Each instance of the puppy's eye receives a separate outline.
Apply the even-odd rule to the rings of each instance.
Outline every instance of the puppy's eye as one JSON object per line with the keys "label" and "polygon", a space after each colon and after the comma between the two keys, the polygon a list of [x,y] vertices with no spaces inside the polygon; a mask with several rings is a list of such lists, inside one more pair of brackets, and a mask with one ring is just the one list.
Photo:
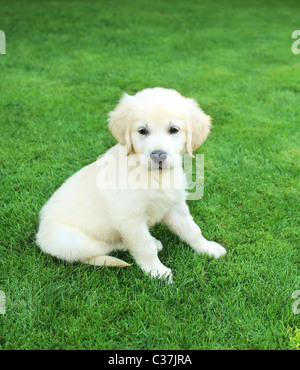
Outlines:
{"label": "puppy's eye", "polygon": [[169,133],[172,134],[176,134],[179,130],[180,129],[174,126],[173,126],[169,129]]}
{"label": "puppy's eye", "polygon": [[147,135],[148,134],[148,130],[145,128],[141,128],[137,131],[142,135]]}

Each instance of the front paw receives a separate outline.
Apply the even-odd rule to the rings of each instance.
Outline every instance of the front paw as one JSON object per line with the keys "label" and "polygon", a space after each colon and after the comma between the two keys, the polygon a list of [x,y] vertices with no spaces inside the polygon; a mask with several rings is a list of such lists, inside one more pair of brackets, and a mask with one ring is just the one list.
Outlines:
{"label": "front paw", "polygon": [[158,264],[157,266],[151,268],[147,267],[146,269],[144,266],[143,270],[147,273],[153,278],[157,278],[166,280],[168,283],[172,283],[173,281],[173,277],[172,272],[170,268],[168,268],[162,264]]}
{"label": "front paw", "polygon": [[162,269],[156,270],[158,269],[151,270],[150,273],[151,277],[162,279],[166,280],[168,283],[172,283],[173,281],[173,277],[171,269],[168,268],[164,266],[164,268]]}
{"label": "front paw", "polygon": [[210,241],[205,240],[203,244],[200,249],[200,252],[206,254],[207,254],[211,257],[218,258],[226,254],[226,249],[216,242]]}

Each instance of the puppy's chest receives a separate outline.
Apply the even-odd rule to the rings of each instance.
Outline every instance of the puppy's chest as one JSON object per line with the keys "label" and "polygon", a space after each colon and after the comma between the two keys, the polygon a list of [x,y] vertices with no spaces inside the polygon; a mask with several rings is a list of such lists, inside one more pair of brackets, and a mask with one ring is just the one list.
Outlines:
{"label": "puppy's chest", "polygon": [[161,221],[161,220],[172,206],[179,200],[180,196],[179,191],[173,191],[155,190],[157,191],[152,191],[145,205],[145,214],[147,221],[149,227]]}

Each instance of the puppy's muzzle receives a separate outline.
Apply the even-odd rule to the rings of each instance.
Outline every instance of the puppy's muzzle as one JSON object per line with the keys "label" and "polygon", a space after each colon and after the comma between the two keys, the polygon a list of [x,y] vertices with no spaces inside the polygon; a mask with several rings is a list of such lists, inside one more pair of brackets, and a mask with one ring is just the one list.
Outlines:
{"label": "puppy's muzzle", "polygon": [[153,151],[150,155],[151,160],[155,163],[161,164],[166,161],[167,157],[167,153],[165,151],[161,151],[157,150],[158,151]]}

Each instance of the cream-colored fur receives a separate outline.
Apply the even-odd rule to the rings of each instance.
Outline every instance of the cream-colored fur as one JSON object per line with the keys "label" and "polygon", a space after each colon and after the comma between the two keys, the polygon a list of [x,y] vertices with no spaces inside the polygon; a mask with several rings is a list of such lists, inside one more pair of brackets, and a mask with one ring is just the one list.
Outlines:
{"label": "cream-colored fur", "polygon": [[[109,116],[109,128],[119,143],[113,147],[95,162],[83,168],[67,180],[53,195],[42,209],[40,216],[40,224],[37,236],[37,243],[43,251],[58,258],[71,262],[78,261],[91,264],[123,267],[129,264],[108,255],[114,250],[120,249],[129,251],[144,271],[152,276],[172,279],[171,270],[162,264],[158,257],[158,251],[162,249],[161,243],[150,235],[149,228],[159,222],[163,222],[175,233],[198,253],[204,253],[217,258],[227,252],[220,244],[206,240],[202,235],[200,228],[195,224],[185,201],[186,197],[184,188],[185,180],[180,158],[184,150],[192,156],[192,151],[204,142],[210,131],[210,117],[205,115],[194,100],[182,97],[176,90],[158,88],[144,90],[133,96],[124,95],[115,109]],[[153,155],[154,151],[165,151],[165,161],[154,166]],[[145,180],[146,186],[131,186],[130,179]],[[112,180],[118,177],[117,183],[104,185],[103,179],[111,175]]]}

